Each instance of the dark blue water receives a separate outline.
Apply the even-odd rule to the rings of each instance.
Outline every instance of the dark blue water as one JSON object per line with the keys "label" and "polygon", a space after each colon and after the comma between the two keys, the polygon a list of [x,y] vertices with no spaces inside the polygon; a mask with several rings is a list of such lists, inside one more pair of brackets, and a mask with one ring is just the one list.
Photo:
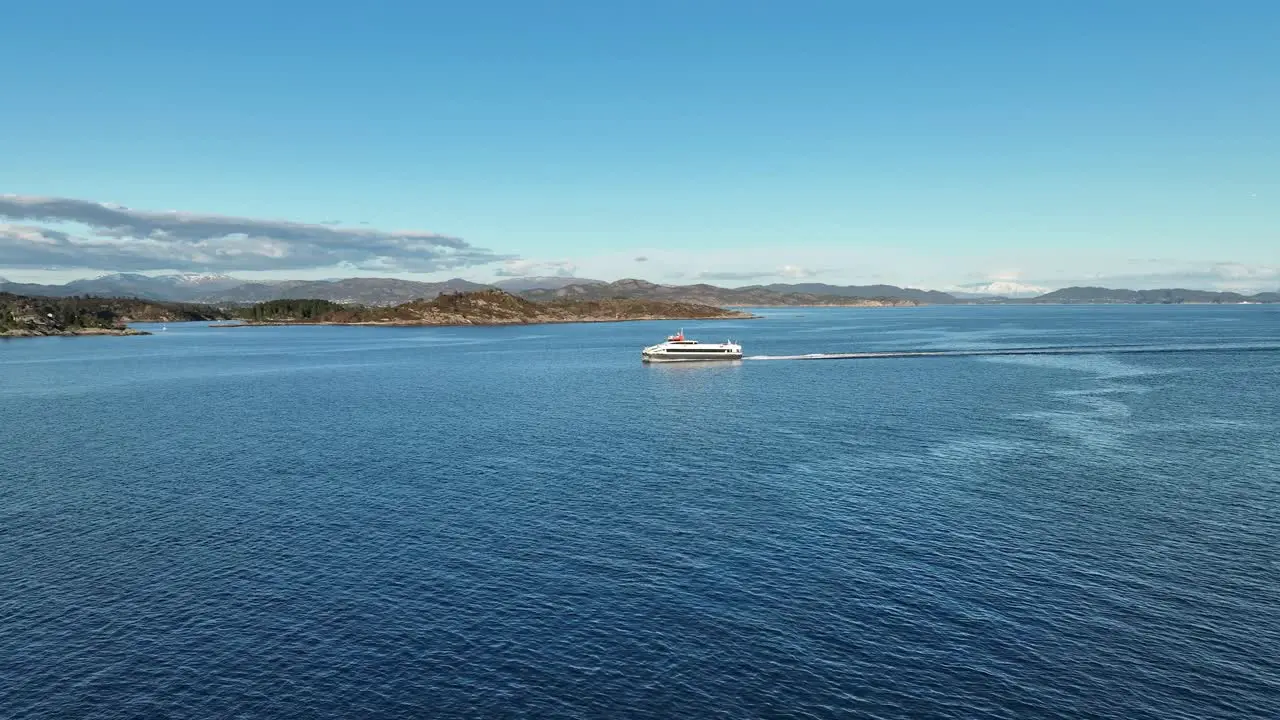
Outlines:
{"label": "dark blue water", "polygon": [[[1199,350],[1124,355],[940,357],[828,362],[749,360],[737,364],[642,366],[638,350],[677,328],[668,323],[441,329],[261,328],[222,330],[179,324],[150,337],[31,339],[0,343],[0,710],[3,718],[460,717],[1277,718],[1280,707],[1280,312],[1270,307],[778,309],[767,320],[686,324],[692,337],[742,340],[749,356],[858,351],[1127,346]],[[1204,350],[1219,343],[1274,350]]]}

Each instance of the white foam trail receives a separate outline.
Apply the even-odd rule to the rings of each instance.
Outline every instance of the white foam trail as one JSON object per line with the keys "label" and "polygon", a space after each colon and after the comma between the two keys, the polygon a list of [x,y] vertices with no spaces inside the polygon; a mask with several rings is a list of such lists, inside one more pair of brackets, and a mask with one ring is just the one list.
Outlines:
{"label": "white foam trail", "polygon": [[971,350],[941,350],[829,353],[815,353],[800,355],[767,355],[749,356],[743,359],[754,361],[798,360],[829,360],[948,357],[1039,355],[1133,354],[1140,353],[1171,353],[1239,351],[1280,352],[1280,345],[1201,345],[1197,346],[1109,346],[1095,347],[1015,348]]}

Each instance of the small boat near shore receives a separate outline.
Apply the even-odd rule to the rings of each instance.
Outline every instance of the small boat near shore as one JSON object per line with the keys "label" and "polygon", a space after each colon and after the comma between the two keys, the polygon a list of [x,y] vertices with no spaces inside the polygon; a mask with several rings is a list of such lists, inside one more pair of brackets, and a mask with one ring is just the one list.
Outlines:
{"label": "small boat near shore", "polygon": [[703,343],[686,337],[681,329],[677,334],[669,336],[665,342],[647,347],[642,350],[642,362],[676,362],[730,360],[741,360],[743,356],[742,346],[729,340],[723,343]]}

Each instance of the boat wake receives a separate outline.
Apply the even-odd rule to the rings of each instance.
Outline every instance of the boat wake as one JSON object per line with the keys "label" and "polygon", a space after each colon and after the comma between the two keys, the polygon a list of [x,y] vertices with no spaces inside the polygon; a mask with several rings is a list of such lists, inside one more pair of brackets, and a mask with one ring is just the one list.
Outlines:
{"label": "boat wake", "polygon": [[909,358],[1040,355],[1138,354],[1143,353],[1200,353],[1223,352],[1280,352],[1280,345],[1215,345],[1142,346],[1120,345],[1098,346],[1010,348],[954,350],[920,350],[832,353],[814,353],[799,355],[767,355],[749,356],[743,359],[751,361],[800,360],[847,360]]}

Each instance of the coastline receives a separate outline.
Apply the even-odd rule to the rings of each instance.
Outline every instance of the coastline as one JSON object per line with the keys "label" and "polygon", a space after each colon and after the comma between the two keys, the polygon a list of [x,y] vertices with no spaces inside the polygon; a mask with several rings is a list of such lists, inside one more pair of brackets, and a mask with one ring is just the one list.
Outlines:
{"label": "coastline", "polygon": [[926,303],[905,302],[901,303],[811,303],[789,304],[763,304],[741,305],[726,305],[727,308],[744,308],[748,307],[757,308],[782,309],[791,308],[910,308],[929,307],[934,305]]}
{"label": "coastline", "polygon": [[48,337],[113,336],[136,336],[151,335],[152,333],[131,328],[79,328],[51,331],[39,331],[28,329],[4,331],[0,333],[0,339],[17,338]]}
{"label": "coastline", "polygon": [[784,308],[914,308],[937,307],[1034,307],[1057,306],[1065,307],[1094,306],[1176,306],[1183,305],[1206,306],[1266,306],[1280,304],[1262,301],[1238,302],[1188,301],[1163,303],[1158,302],[975,302],[964,301],[952,303],[926,303],[922,302],[886,303],[815,303],[793,304],[754,304],[749,306],[729,305],[724,307]]}
{"label": "coastline", "polygon": [[314,321],[310,320],[246,321],[231,323],[208,324],[207,327],[219,329],[229,328],[302,325],[309,326],[393,327],[443,327],[537,325],[585,323],[608,323],[654,321],[742,320],[763,319],[763,316],[745,312],[714,316],[692,317],[652,316],[626,317],[552,318],[532,320],[524,319],[507,319],[468,321],[449,321],[433,322],[393,320],[389,321],[338,322],[330,321]]}

